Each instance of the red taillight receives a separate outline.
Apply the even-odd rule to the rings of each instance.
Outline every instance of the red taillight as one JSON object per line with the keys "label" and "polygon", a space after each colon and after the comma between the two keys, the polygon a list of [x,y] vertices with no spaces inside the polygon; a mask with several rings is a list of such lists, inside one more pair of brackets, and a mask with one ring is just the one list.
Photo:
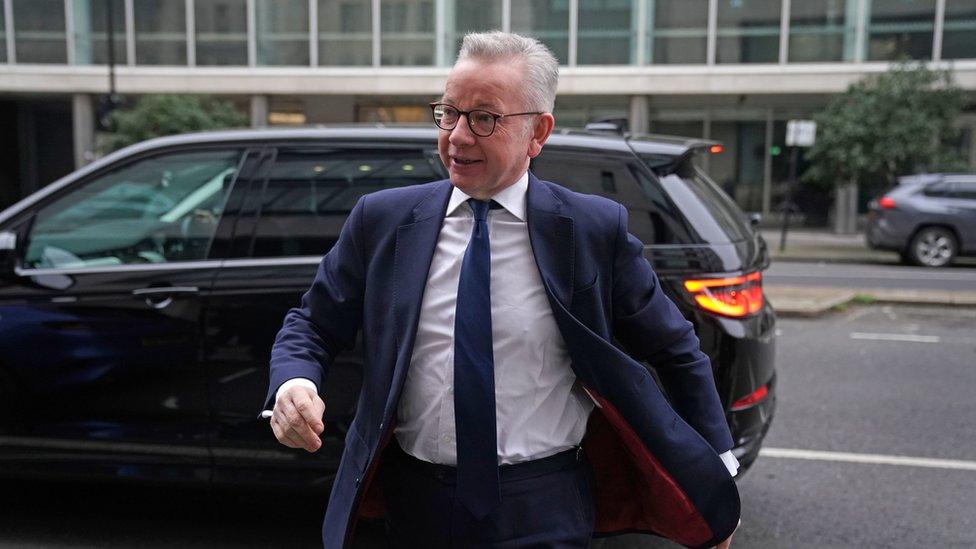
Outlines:
{"label": "red taillight", "polygon": [[684,284],[685,288],[692,296],[697,304],[705,310],[732,317],[743,317],[757,312],[762,308],[763,302],[761,272],[755,272],[747,275],[725,278],[685,280]]}
{"label": "red taillight", "polygon": [[890,197],[886,196],[881,198],[878,202],[879,206],[884,209],[892,209],[896,207],[895,200]]}
{"label": "red taillight", "polygon": [[751,407],[764,399],[768,394],[768,386],[763,385],[748,395],[735,401],[731,407],[731,411],[739,411]]}
{"label": "red taillight", "polygon": [[718,144],[710,146],[709,151],[710,153],[715,154],[721,153],[725,150],[724,149],[723,145]]}

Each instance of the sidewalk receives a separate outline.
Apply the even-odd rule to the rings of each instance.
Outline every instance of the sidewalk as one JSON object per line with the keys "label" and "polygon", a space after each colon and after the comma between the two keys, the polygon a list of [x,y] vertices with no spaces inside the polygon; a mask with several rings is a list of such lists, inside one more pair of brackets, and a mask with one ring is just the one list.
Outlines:
{"label": "sidewalk", "polygon": [[899,254],[893,252],[873,250],[868,247],[863,233],[840,235],[825,230],[819,231],[806,229],[788,230],[785,250],[780,251],[781,230],[772,228],[759,230],[769,247],[772,259],[783,259],[793,261],[815,261],[900,264]]}
{"label": "sidewalk", "polygon": [[[976,288],[971,292],[877,288],[843,288],[771,284],[767,282],[764,286],[764,292],[779,316],[815,317],[858,304],[889,303],[953,306],[976,306]],[[899,265],[901,261],[897,253],[872,250],[867,247],[863,234],[839,235],[830,232],[800,229],[788,231],[785,251],[779,251],[780,231],[776,229],[762,229],[761,233],[768,244],[772,260],[880,264]],[[957,262],[976,265],[972,258],[964,258]]]}

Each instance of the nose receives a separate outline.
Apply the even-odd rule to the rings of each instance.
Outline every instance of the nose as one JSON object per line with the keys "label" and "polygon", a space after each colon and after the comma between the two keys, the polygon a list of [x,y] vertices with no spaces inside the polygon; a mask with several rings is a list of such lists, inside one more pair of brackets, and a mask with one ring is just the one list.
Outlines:
{"label": "nose", "polygon": [[467,115],[463,114],[460,114],[456,126],[450,131],[449,142],[453,145],[459,147],[472,145],[475,141],[476,137],[472,132],[468,123]]}

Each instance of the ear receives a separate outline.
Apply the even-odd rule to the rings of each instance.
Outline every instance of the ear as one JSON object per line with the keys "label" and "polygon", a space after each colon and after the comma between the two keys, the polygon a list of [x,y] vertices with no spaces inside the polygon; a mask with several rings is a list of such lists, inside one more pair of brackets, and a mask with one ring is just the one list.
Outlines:
{"label": "ear", "polygon": [[532,134],[529,143],[527,152],[528,158],[534,158],[538,156],[551,133],[554,127],[554,116],[549,112],[540,114],[532,130]]}

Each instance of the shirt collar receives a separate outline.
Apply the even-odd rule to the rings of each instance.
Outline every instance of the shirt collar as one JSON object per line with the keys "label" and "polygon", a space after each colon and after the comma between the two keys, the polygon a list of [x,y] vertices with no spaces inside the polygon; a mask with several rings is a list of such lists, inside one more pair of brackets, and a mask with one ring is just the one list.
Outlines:
{"label": "shirt collar", "polygon": [[[513,184],[500,191],[490,198],[501,205],[502,207],[521,221],[525,222],[526,202],[526,197],[528,186],[528,172],[524,172],[522,176]],[[467,201],[471,197],[455,186],[453,189],[449,202],[446,215],[451,215],[459,206]]]}

